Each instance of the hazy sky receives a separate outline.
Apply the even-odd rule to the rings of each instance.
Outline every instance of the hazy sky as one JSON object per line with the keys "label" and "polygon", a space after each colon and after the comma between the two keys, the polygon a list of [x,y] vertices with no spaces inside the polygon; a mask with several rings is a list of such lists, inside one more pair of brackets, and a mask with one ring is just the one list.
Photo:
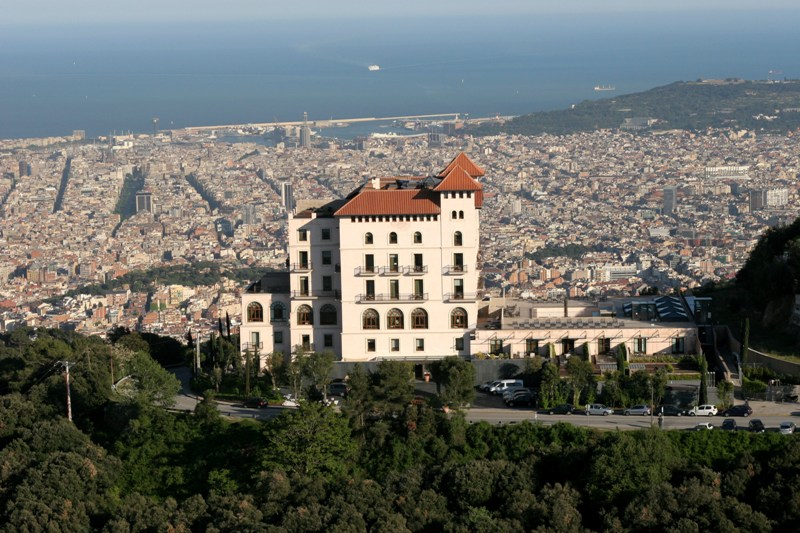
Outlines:
{"label": "hazy sky", "polygon": [[634,12],[720,10],[798,10],[797,0],[676,0],[662,1],[640,0],[365,0],[298,0],[294,2],[267,0],[135,0],[126,2],[109,0],[10,0],[4,3],[0,25],[71,25],[93,23],[173,22],[224,21],[243,21],[315,18],[435,17],[450,15],[532,15],[548,13]]}

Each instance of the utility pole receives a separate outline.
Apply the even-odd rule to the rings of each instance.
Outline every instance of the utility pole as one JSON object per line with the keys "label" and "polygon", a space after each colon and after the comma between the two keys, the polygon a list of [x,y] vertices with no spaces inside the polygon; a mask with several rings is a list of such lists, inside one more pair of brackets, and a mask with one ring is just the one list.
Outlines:
{"label": "utility pole", "polygon": [[66,361],[57,361],[65,370],[66,397],[67,415],[68,420],[72,423],[71,397],[70,390],[70,368],[77,363]]}

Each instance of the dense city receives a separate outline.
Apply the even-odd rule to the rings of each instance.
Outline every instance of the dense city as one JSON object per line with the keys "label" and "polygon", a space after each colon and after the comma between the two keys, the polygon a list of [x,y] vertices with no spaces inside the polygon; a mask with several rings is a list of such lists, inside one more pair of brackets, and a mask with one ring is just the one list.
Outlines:
{"label": "dense city", "polygon": [[482,183],[486,196],[480,227],[484,291],[540,300],[630,295],[652,287],[664,293],[733,277],[764,230],[789,222],[797,207],[797,136],[762,135],[749,131],[666,132],[638,134],[619,131],[601,131],[561,136],[448,136],[443,134],[378,136],[343,141],[321,137],[305,138],[297,127],[276,143],[230,131],[226,136],[183,130],[85,140],[80,130],[68,137],[1,141],[0,146],[0,244],[5,252],[0,260],[0,332],[21,325],[59,328],[100,335],[116,325],[183,338],[189,330],[201,335],[215,329],[221,316],[240,322],[240,293],[247,284],[225,278],[209,286],[159,285],[142,293],[124,285],[104,294],[83,293],[79,288],[112,281],[129,272],[210,260],[231,267],[284,268],[287,260],[286,209],[314,200],[342,197],[371,177],[392,175],[427,176],[442,167],[460,149],[487,171]]}

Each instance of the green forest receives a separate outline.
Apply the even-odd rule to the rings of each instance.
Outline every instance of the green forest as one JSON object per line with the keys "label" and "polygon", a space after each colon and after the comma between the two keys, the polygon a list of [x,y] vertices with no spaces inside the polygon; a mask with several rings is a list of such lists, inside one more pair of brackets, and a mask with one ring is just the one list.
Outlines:
{"label": "green forest", "polygon": [[[356,367],[350,376],[351,391],[339,411],[316,402],[304,403],[267,422],[223,419],[210,401],[201,402],[192,414],[167,409],[179,383],[151,357],[149,346],[118,331],[116,344],[72,333],[24,328],[0,335],[0,531],[253,531],[276,532],[383,531],[476,532],[529,531],[791,531],[800,521],[800,439],[774,433],[645,431],[600,431],[559,424],[549,427],[531,423],[505,425],[469,424],[458,411],[448,413],[414,397],[411,369],[407,363],[383,362],[372,375]],[[58,361],[74,361],[70,376],[72,423],[66,419],[66,380]]]}
{"label": "green forest", "polygon": [[731,128],[784,133],[800,128],[800,81],[789,80],[778,83],[761,81],[727,80],[723,83],[677,82],[642,92],[580,102],[567,109],[538,112],[519,116],[503,124],[484,124],[473,129],[473,133],[480,135],[492,135],[502,132],[510,134],[535,135],[546,133],[560,135],[604,129],[618,129],[626,118],[649,118],[658,121],[648,129],[659,130],[683,129],[688,130],[700,130],[708,128]]}

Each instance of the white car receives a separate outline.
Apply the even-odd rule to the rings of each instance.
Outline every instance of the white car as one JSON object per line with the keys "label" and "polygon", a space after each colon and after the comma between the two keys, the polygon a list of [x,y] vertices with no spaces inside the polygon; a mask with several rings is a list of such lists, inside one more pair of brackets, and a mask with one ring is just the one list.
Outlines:
{"label": "white car", "polygon": [[588,404],[585,411],[586,415],[598,415],[607,416],[614,413],[613,409],[609,408],[602,404]]}
{"label": "white car", "polygon": [[703,422],[705,423],[700,423],[695,426],[695,430],[700,431],[713,430],[714,427],[711,423],[707,422]]}
{"label": "white car", "polygon": [[689,410],[688,413],[691,416],[713,416],[717,415],[718,411],[715,405],[705,404],[703,405],[696,406]]}
{"label": "white car", "polygon": [[782,422],[779,427],[779,432],[782,434],[791,434],[795,432],[796,427],[795,423],[791,422]]}

